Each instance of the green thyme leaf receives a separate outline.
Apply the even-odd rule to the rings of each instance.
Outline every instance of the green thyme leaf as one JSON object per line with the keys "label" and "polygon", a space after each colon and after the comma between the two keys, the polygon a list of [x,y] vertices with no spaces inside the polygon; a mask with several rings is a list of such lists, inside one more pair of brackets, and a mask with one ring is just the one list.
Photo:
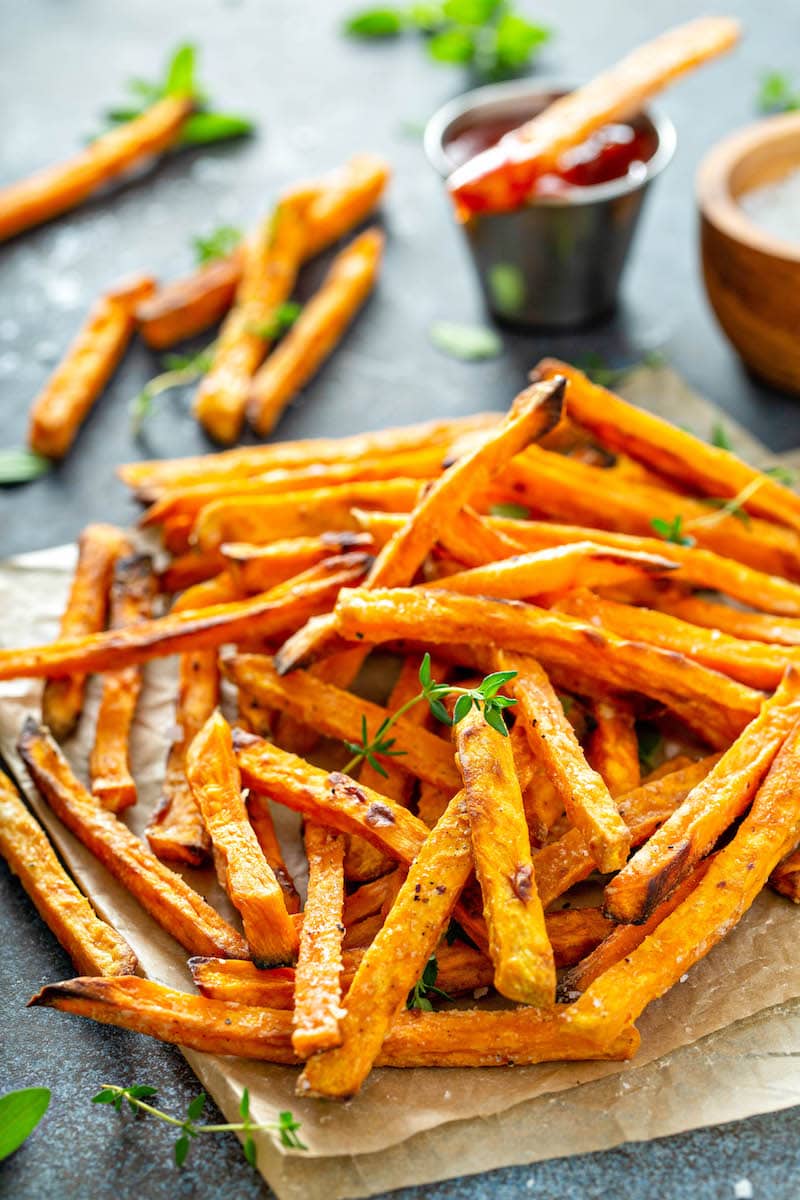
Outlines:
{"label": "green thyme leaf", "polygon": [[283,333],[292,326],[299,316],[302,310],[302,305],[294,301],[286,301],[279,305],[273,312],[267,321],[249,326],[247,330],[266,341],[274,341]]}
{"label": "green thyme leaf", "polygon": [[175,1163],[178,1168],[182,1167],[186,1160],[190,1146],[190,1140],[188,1135],[184,1133],[176,1141],[174,1149],[174,1153]]}
{"label": "green thyme leaf", "polygon": [[717,448],[728,451],[733,451],[733,447],[726,429],[724,425],[720,422],[716,422],[713,426],[711,436],[711,444]]}
{"label": "green thyme leaf", "polygon": [[247,1137],[243,1145],[243,1152],[246,1160],[251,1167],[255,1168],[257,1165],[257,1155],[255,1143],[252,1137]]}
{"label": "green thyme leaf", "polygon": [[435,61],[447,64],[466,64],[472,61],[475,55],[475,37],[471,30],[457,26],[453,26],[433,35],[427,43],[428,54]]}
{"label": "green thyme leaf", "polygon": [[792,470],[780,464],[776,464],[763,470],[763,473],[776,481],[786,487],[794,487],[796,482],[796,475]]}
{"label": "green thyme leaf", "polygon": [[770,71],[762,74],[756,99],[756,106],[761,112],[770,113],[793,111],[800,108],[800,91],[794,89],[787,74],[776,71]]}
{"label": "green thyme leaf", "polygon": [[187,1115],[190,1121],[196,1121],[201,1117],[205,1106],[206,1098],[205,1093],[202,1092],[192,1100],[189,1105],[187,1111]]}
{"label": "green thyme leaf", "polygon": [[194,45],[188,43],[178,47],[171,58],[167,72],[163,90],[164,95],[195,96],[197,92],[196,69],[197,52]]}
{"label": "green thyme leaf", "polygon": [[530,518],[530,509],[522,505],[511,502],[502,502],[490,506],[489,513],[491,516],[519,520],[525,520]]}
{"label": "green thyme leaf", "polygon": [[48,472],[52,465],[51,461],[45,457],[25,448],[13,448],[0,451],[0,486],[7,486],[25,483],[36,479]]}
{"label": "green thyme leaf", "polygon": [[0,1160],[5,1159],[21,1146],[37,1126],[47,1110],[51,1097],[50,1089],[43,1087],[31,1087],[8,1092],[0,1098]]}
{"label": "green thyme leaf", "polygon": [[405,18],[403,10],[397,8],[379,7],[358,12],[344,21],[344,32],[350,36],[365,39],[377,39],[394,37],[400,34],[405,29]]}
{"label": "green thyme leaf", "polygon": [[452,357],[465,361],[477,361],[497,357],[502,351],[502,341],[495,331],[485,326],[440,321],[434,323],[429,330],[430,339],[436,348]]}
{"label": "green thyme leaf", "polygon": [[241,241],[243,236],[241,229],[230,225],[219,225],[207,235],[198,235],[192,238],[192,244],[197,264],[202,265],[228,257],[234,251]]}
{"label": "green thyme leaf", "polygon": [[195,113],[188,117],[181,130],[180,145],[201,145],[234,139],[252,134],[255,128],[254,122],[243,115],[211,111]]}
{"label": "green thyme leaf", "polygon": [[453,716],[453,723],[457,724],[467,716],[472,706],[472,700],[470,696],[461,694],[458,698],[454,707]]}
{"label": "green thyme leaf", "polygon": [[652,518],[650,524],[655,533],[668,542],[684,546],[691,546],[696,543],[692,537],[683,533],[682,528],[683,518],[679,514],[671,522],[661,518]]}

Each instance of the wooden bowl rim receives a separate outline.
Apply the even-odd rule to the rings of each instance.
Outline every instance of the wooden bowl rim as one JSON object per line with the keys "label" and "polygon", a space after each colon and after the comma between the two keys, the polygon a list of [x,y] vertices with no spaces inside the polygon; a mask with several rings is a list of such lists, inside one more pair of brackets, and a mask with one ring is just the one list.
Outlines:
{"label": "wooden bowl rim", "polygon": [[698,170],[696,184],[698,206],[703,216],[718,229],[736,241],[780,260],[800,264],[800,244],[779,238],[765,231],[748,217],[732,194],[730,183],[732,173],[746,158],[756,150],[782,140],[786,135],[796,133],[798,137],[798,168],[800,168],[800,111],[766,117],[733,133],[714,146],[703,159]]}

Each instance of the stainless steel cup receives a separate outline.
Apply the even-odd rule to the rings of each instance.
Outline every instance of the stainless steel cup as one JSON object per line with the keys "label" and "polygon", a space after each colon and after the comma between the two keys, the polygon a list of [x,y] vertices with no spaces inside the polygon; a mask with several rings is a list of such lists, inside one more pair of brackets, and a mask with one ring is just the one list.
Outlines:
{"label": "stainless steel cup", "polygon": [[[498,318],[526,327],[567,328],[587,324],[608,312],[615,305],[620,279],[649,184],[672,159],[676,141],[675,127],[667,117],[641,113],[630,122],[635,126],[653,131],[656,137],[656,150],[640,172],[577,191],[568,197],[540,197],[514,212],[474,215],[463,226],[489,310]],[[569,89],[520,81],[477,88],[445,105],[430,118],[425,131],[425,151],[431,164],[445,180],[456,165],[448,155],[447,143],[462,130],[484,122],[513,118],[523,123]]]}

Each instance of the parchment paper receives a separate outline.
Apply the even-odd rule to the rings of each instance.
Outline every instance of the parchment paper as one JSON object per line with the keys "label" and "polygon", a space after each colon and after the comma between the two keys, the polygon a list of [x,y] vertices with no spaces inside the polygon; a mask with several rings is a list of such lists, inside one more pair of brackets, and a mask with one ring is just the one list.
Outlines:
{"label": "parchment paper", "polygon": [[[374,1071],[359,1097],[343,1107],[294,1097],[295,1069],[185,1052],[195,1072],[229,1119],[235,1119],[242,1090],[249,1087],[253,1117],[263,1122],[290,1107],[301,1121],[306,1154],[288,1154],[264,1135],[258,1139],[259,1168],[281,1200],[335,1200],[487,1169],[496,1166],[582,1152],[782,1108],[800,1102],[800,1003],[800,970],[796,958],[799,913],[784,900],[765,892],[732,935],[641,1019],[642,1046],[634,1064],[556,1064],[514,1069]],[[148,978],[191,991],[185,954],[59,823],[28,782],[13,745],[25,714],[38,709],[41,685],[29,680],[0,685],[0,749],[74,875],[100,911],[131,943]],[[0,567],[0,645],[18,645],[53,638],[74,562],[74,548],[63,547],[15,559]],[[175,662],[163,659],[148,666],[132,739],[132,760],[141,798],[128,819],[140,833],[159,791],[167,745],[172,735]],[[635,372],[625,387],[629,397],[707,436],[720,413],[691,393],[674,373],[661,369]],[[83,777],[99,689],[92,685],[84,719],[67,753]],[[275,816],[291,868],[301,872],[297,817],[276,807]],[[210,872],[186,871],[186,877],[231,919],[235,919]],[[767,458],[765,449],[724,417],[726,430],[740,452],[755,461]]]}

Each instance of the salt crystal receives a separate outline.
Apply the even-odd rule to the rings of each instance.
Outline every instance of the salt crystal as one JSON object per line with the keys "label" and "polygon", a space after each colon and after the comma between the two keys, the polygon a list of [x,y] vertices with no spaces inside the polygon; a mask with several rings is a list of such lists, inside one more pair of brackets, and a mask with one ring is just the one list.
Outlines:
{"label": "salt crystal", "polygon": [[734,1195],[737,1200],[752,1200],[754,1193],[752,1184],[748,1178],[743,1178],[734,1183]]}
{"label": "salt crystal", "polygon": [[683,983],[687,981],[689,977],[687,972],[687,974],[682,975],[679,980],[680,983]]}
{"label": "salt crystal", "polygon": [[533,1177],[529,1177],[527,1180],[525,1185],[527,1190],[533,1190],[535,1185],[535,1181]]}

